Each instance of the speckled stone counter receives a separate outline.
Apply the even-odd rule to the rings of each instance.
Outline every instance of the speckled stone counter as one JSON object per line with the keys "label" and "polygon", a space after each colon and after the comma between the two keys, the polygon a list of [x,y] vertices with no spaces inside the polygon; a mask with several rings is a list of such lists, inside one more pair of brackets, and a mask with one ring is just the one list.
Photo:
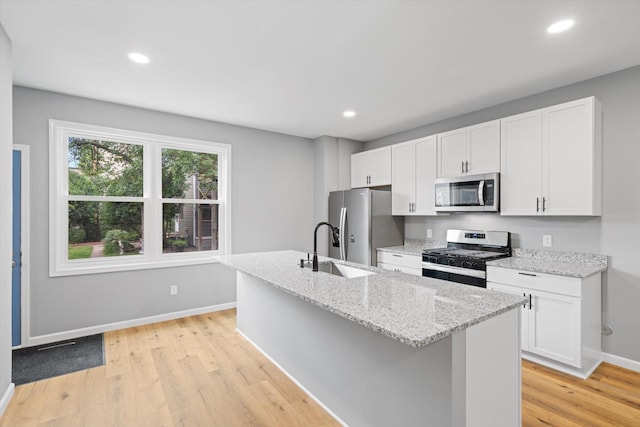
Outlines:
{"label": "speckled stone counter", "polygon": [[403,246],[398,246],[378,248],[378,251],[388,252],[407,255],[421,255],[424,249],[429,249],[445,247],[447,246],[446,242],[440,242],[419,240],[415,240],[405,239]]}
{"label": "speckled stone counter", "polygon": [[500,267],[505,268],[526,271],[580,278],[586,278],[594,274],[598,274],[606,270],[608,266],[606,255],[569,252],[561,252],[519,249],[513,249],[513,257],[487,262],[488,266]]}
{"label": "speckled stone counter", "polygon": [[[310,303],[413,347],[422,347],[517,307],[522,303],[523,298],[509,294],[433,279],[420,277],[351,263],[332,260],[337,263],[368,270],[377,273],[369,276],[349,279],[321,272],[312,272],[310,268],[300,268],[299,263],[301,258],[306,258],[306,253],[291,251],[272,252],[231,255],[217,257],[223,264],[261,280],[278,289],[298,297]],[[320,262],[330,259],[321,257]]]}

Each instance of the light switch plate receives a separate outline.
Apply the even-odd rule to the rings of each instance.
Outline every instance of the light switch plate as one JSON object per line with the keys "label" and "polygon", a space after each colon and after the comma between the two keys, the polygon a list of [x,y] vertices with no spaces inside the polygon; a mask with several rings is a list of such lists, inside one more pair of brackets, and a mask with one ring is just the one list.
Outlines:
{"label": "light switch plate", "polygon": [[543,246],[546,247],[551,247],[552,245],[552,236],[550,235],[543,235]]}
{"label": "light switch plate", "polygon": [[432,238],[433,235],[432,230],[433,229],[427,229],[426,236],[428,238]]}

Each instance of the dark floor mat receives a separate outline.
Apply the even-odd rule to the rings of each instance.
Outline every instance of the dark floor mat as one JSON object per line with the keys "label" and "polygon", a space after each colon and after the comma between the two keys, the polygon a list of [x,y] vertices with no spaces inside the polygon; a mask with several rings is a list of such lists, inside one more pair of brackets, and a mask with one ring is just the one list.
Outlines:
{"label": "dark floor mat", "polygon": [[12,381],[17,385],[23,384],[91,368],[105,364],[103,334],[85,337],[21,349],[13,350]]}

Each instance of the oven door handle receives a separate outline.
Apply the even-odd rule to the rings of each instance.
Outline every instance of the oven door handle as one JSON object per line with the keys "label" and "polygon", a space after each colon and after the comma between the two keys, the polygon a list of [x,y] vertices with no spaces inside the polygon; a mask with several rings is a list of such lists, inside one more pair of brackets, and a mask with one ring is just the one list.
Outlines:
{"label": "oven door handle", "polygon": [[466,268],[452,266],[448,266],[426,262],[422,262],[422,268],[426,270],[433,270],[448,273],[456,274],[470,277],[474,277],[484,279],[486,278],[486,271],[480,270],[474,270]]}
{"label": "oven door handle", "polygon": [[484,198],[484,192],[485,180],[481,180],[479,183],[478,192],[478,197],[480,207],[485,205]]}

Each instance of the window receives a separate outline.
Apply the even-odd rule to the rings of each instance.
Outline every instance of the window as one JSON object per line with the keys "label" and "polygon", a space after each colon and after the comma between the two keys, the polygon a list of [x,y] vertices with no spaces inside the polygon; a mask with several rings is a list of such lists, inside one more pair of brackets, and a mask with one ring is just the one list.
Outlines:
{"label": "window", "polygon": [[230,252],[230,237],[228,180],[231,149],[228,144],[191,140],[54,120],[50,120],[50,275],[55,276],[150,268],[211,262],[212,256]]}

